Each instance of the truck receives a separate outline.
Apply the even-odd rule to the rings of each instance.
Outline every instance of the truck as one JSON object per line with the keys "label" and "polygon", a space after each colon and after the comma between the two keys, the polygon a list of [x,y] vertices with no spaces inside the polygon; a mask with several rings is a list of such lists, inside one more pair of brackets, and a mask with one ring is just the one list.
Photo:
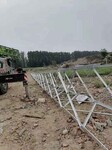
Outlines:
{"label": "truck", "polygon": [[25,75],[22,69],[18,68],[20,69],[16,69],[15,66],[15,61],[10,57],[0,57],[0,94],[5,94],[8,90],[8,83],[15,82],[25,81],[24,80],[24,75]]}

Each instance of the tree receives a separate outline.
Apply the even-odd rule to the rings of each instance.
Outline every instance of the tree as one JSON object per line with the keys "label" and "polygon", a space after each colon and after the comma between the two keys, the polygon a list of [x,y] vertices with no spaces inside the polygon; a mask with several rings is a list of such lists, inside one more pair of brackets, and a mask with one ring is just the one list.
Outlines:
{"label": "tree", "polygon": [[76,61],[78,58],[87,57],[88,56],[99,55],[99,52],[97,51],[75,51],[71,53],[71,59]]}
{"label": "tree", "polygon": [[58,64],[62,63],[62,62],[70,60],[71,57],[69,51],[68,53],[66,52],[55,52],[39,51],[29,51],[28,54],[28,61],[29,67],[41,67],[51,65],[54,63],[55,65]]}
{"label": "tree", "polygon": [[20,64],[21,64],[20,58],[20,54],[19,50],[12,48],[1,45],[0,46],[0,56],[2,57],[6,56],[4,57],[11,57],[13,60],[14,58],[15,64],[16,67],[21,66]]}
{"label": "tree", "polygon": [[101,53],[102,58],[105,59],[108,54],[107,50],[105,49],[101,49],[100,53]]}

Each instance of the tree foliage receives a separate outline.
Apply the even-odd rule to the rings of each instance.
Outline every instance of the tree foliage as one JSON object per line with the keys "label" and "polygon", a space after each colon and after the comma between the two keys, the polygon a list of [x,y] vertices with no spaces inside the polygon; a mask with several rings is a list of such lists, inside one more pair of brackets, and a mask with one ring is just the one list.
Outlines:
{"label": "tree foliage", "polygon": [[14,58],[15,64],[16,67],[21,66],[21,61],[20,57],[21,59],[19,50],[12,48],[11,48],[4,46],[0,45],[0,56],[3,57],[11,57],[13,60]]}
{"label": "tree foliage", "polygon": [[19,60],[20,56],[19,50],[12,48],[11,48],[4,46],[0,45],[0,56],[3,56],[1,57],[6,56],[14,58],[18,58]]}
{"label": "tree foliage", "polygon": [[97,51],[75,51],[71,53],[71,57],[73,60],[77,60],[79,58],[90,56],[95,55],[100,53]]}
{"label": "tree foliage", "polygon": [[69,60],[77,60],[77,59],[82,57],[94,55],[95,55],[100,53],[97,51],[75,51],[71,53],[67,52],[55,52],[39,51],[29,51],[28,54],[28,66],[31,67],[41,67],[51,65],[61,64],[62,63]]}
{"label": "tree foliage", "polygon": [[41,67],[50,65],[55,64],[59,64],[65,61],[70,60],[70,53],[64,52],[65,53],[60,52],[56,52],[52,53],[54,52],[40,51],[29,51],[28,54],[28,65],[31,67]]}
{"label": "tree foliage", "polygon": [[100,52],[103,59],[108,55],[108,53],[106,49],[101,49],[101,51]]}

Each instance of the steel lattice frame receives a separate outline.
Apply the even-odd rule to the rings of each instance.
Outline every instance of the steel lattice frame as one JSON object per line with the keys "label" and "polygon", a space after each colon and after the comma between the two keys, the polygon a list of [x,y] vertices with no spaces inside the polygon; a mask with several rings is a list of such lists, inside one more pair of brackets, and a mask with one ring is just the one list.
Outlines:
{"label": "steel lattice frame", "polygon": [[[81,83],[89,97],[90,98],[88,102],[90,106],[89,109],[85,110],[80,108],[81,105],[78,106],[78,110],[77,108],[77,104],[76,97],[77,97],[79,93],[77,91],[75,87],[69,78],[66,73],[62,72],[62,74],[60,71],[52,73],[33,73],[31,74],[34,80],[36,80],[41,87],[58,103],[59,103],[59,106],[63,108],[76,120],[81,130],[86,132],[95,140],[101,145],[103,149],[108,150],[108,146],[104,146],[106,145],[98,139],[91,131],[92,130],[88,129],[88,125],[92,115],[95,114],[103,115],[112,116],[112,107],[108,105],[94,99],[87,86],[83,80],[78,72],[77,68],[75,71],[74,71]],[[99,80],[103,83],[106,89],[110,94],[112,97],[112,91],[94,67],[93,70],[97,76]],[[95,110],[97,106],[100,106],[107,109],[110,112],[104,113],[106,112],[95,111]],[[86,114],[86,116],[82,122],[79,114],[78,113],[80,112]]]}

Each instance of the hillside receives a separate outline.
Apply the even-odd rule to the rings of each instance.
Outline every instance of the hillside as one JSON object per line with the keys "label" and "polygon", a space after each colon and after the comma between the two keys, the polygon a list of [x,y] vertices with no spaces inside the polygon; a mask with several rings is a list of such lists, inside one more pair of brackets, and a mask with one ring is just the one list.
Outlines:
{"label": "hillside", "polygon": [[75,60],[69,61],[64,62],[62,66],[61,64],[61,67],[66,67],[64,68],[69,67],[77,65],[81,65],[94,64],[98,64],[96,63],[101,64],[102,63],[102,59],[100,55],[92,55],[94,56],[89,56],[77,59],[75,62]]}

